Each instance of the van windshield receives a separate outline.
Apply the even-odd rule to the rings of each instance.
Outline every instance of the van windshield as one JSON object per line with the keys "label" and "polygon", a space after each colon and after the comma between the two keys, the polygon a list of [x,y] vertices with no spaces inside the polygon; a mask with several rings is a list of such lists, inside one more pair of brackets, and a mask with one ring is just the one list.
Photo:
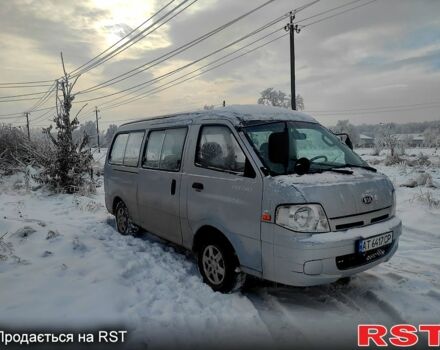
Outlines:
{"label": "van windshield", "polygon": [[[325,128],[316,123],[304,122],[279,122],[259,123],[255,122],[255,124],[246,126],[244,130],[253,146],[266,168],[274,175],[281,175],[293,173],[296,161],[301,158],[307,158],[310,162],[310,172],[324,171],[337,168],[341,168],[350,166],[359,167],[369,167],[366,163],[337,137]],[[289,148],[288,164],[272,163],[269,158],[269,138],[272,133],[281,133],[288,132]]]}

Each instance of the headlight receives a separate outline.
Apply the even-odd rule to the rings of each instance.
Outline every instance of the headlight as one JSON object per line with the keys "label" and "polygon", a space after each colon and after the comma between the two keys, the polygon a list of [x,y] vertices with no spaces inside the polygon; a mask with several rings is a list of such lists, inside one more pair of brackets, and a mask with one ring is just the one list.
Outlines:
{"label": "headlight", "polygon": [[321,205],[315,204],[304,204],[300,205],[284,205],[277,208],[275,223],[288,229],[299,232],[318,233],[329,232],[330,229],[327,217]]}

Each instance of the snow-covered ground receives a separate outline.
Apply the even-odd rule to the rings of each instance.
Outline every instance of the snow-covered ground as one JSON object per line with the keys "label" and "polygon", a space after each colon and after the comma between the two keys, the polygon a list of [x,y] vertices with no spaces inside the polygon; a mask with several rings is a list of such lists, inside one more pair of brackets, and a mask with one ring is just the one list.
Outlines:
{"label": "snow-covered ground", "polygon": [[[440,208],[434,201],[440,199],[440,189],[424,187],[406,188],[399,185],[419,176],[421,171],[429,171],[435,184],[440,185],[440,153],[430,149],[407,150],[408,159],[421,151],[430,157],[432,166],[418,167],[373,165],[392,179],[397,189],[397,213],[403,221],[403,233],[399,249],[391,261],[354,277],[348,284],[340,283],[310,288],[294,288],[253,280],[239,293],[228,295],[216,293],[202,283],[191,255],[148,234],[122,237],[115,230],[113,217],[106,212],[102,187],[98,188],[98,194],[89,196],[53,195],[42,190],[26,190],[21,175],[0,179],[0,237],[4,236],[0,243],[0,328],[91,329],[101,328],[128,329],[130,340],[154,346],[176,346],[180,348],[240,346],[325,345],[354,344],[357,323],[437,323],[440,310]],[[356,150],[371,163],[384,158],[370,156],[371,150]]]}

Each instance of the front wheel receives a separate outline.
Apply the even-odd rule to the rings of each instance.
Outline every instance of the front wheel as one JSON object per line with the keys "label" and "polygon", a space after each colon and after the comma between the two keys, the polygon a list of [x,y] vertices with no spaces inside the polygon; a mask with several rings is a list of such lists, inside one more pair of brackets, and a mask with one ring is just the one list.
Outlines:
{"label": "front wheel", "polygon": [[198,252],[198,266],[204,282],[210,286],[214,291],[218,291],[224,293],[228,293],[239,289],[243,284],[245,280],[245,274],[240,271],[239,268],[238,260],[231,248],[227,246],[223,241],[215,241],[203,243]]}

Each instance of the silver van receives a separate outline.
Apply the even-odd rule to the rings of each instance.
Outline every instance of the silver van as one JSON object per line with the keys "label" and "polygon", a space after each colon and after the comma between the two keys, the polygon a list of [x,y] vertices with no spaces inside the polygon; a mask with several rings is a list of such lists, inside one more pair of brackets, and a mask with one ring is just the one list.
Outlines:
{"label": "silver van", "polygon": [[237,289],[243,282],[246,274],[293,286],[309,286],[332,282],[365,270],[389,260],[396,250],[401,232],[401,222],[395,215],[395,192],[391,181],[366,163],[333,133],[306,114],[279,108],[259,106],[232,106],[219,109],[159,117],[127,123],[119,127],[108,153],[105,168],[105,200],[108,211],[116,216],[117,231],[125,235],[140,227],[164,239],[191,250],[196,254],[200,272],[204,281],[216,291],[227,292]]}

